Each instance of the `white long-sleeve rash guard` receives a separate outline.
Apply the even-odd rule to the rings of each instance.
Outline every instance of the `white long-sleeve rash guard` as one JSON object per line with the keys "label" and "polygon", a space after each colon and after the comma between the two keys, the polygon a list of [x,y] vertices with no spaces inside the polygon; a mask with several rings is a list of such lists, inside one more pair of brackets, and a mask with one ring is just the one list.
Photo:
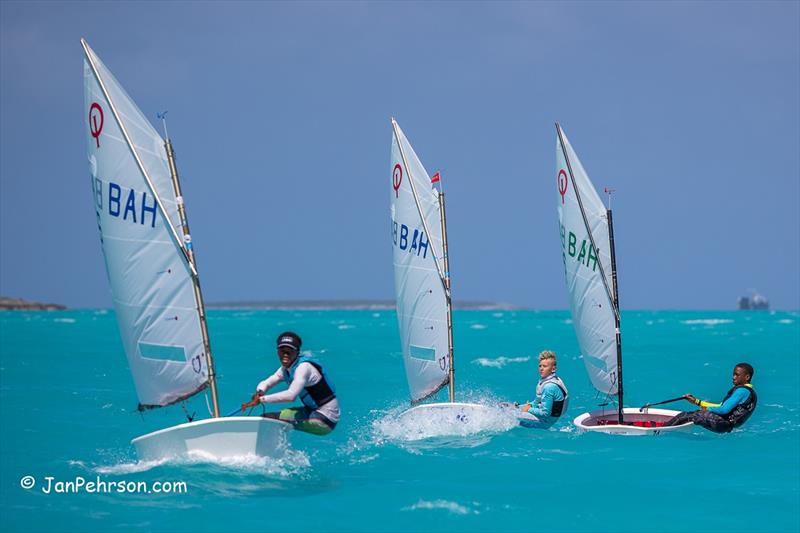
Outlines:
{"label": "white long-sleeve rash guard", "polygon": [[[260,397],[260,403],[286,403],[293,402],[307,386],[312,386],[320,382],[322,375],[314,366],[306,362],[299,364],[295,371],[294,378],[287,390],[270,394],[266,394]],[[338,422],[340,417],[339,400],[335,398],[329,402],[318,408],[317,411],[333,422]],[[264,393],[283,381],[283,367],[279,367],[276,372],[258,384],[257,391]]]}

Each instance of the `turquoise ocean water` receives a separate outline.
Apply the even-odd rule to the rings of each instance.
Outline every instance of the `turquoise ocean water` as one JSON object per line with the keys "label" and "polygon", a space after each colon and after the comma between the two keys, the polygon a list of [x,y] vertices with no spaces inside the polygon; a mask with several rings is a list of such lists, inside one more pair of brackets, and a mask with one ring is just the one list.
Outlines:
{"label": "turquoise ocean water", "polygon": [[[548,347],[559,353],[559,372],[570,388],[571,402],[566,418],[551,431],[514,428],[487,419],[484,431],[460,438],[407,440],[414,428],[403,428],[395,417],[406,405],[407,394],[394,311],[211,310],[208,321],[218,372],[223,413],[247,399],[258,382],[278,367],[272,340],[281,330],[294,329],[304,337],[304,347],[322,362],[334,380],[343,410],[342,423],[328,438],[292,433],[292,452],[278,460],[247,458],[223,463],[200,459],[159,463],[139,463],[129,440],[141,434],[186,421],[180,408],[160,409],[140,417],[113,313],[102,309],[59,312],[2,312],[0,320],[0,530],[7,531],[247,531],[799,531],[800,520],[800,312],[623,312],[626,405],[638,406],[691,392],[705,399],[720,400],[730,386],[732,366],[743,359],[754,365],[759,408],[743,429],[724,436],[701,433],[694,439],[670,437],[638,438],[576,433],[570,420],[598,403],[583,368],[568,312],[502,311],[455,311],[457,399],[468,401],[528,400],[535,393],[537,352]],[[186,482],[185,494],[43,493],[47,476],[60,481]],[[202,396],[187,406],[200,416],[207,412]],[[37,485],[28,489],[20,486],[23,476],[33,476]]]}

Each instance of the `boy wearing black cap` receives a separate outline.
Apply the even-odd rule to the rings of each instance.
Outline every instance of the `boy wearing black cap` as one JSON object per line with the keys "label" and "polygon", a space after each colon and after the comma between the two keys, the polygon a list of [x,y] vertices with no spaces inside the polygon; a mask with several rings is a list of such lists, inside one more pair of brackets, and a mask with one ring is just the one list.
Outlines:
{"label": "boy wearing black cap", "polygon": [[[242,404],[242,411],[259,404],[292,402],[299,396],[304,406],[284,409],[279,412],[266,413],[262,416],[281,420],[291,423],[299,430],[318,435],[328,434],[336,427],[340,416],[340,409],[333,385],[320,365],[306,356],[300,356],[301,338],[295,332],[287,331],[277,337],[277,352],[281,365],[276,372],[258,384],[257,389],[248,403]],[[285,381],[289,386],[287,390],[278,393],[266,394],[273,386]]]}

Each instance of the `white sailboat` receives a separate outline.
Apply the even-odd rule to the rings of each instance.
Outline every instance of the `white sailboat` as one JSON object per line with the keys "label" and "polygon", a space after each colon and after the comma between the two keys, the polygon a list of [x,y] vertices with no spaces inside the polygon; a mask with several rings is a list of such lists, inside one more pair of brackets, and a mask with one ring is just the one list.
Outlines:
{"label": "white sailboat", "polygon": [[120,332],[142,411],[176,404],[208,388],[213,406],[211,419],[182,424],[141,436],[132,441],[141,459],[157,459],[195,451],[221,457],[251,454],[268,456],[283,453],[289,424],[272,420],[246,417],[220,417],[214,368],[195,258],[171,143],[162,139],[115,78],[82,38],[84,66],[87,148],[94,204],[104,257]]}
{"label": "white sailboat", "polygon": [[[393,134],[391,154],[391,215],[396,302],[403,357],[412,407],[399,416],[406,419],[456,421],[469,426],[475,417],[493,413],[492,408],[478,404],[455,402],[455,394],[451,296],[444,198],[443,192],[436,190],[428,174],[396,121],[392,119]],[[422,403],[435,395],[448,385],[448,403]]]}
{"label": "white sailboat", "polygon": [[606,408],[583,414],[574,419],[574,424],[581,430],[624,435],[644,435],[683,431],[693,424],[663,427],[664,423],[679,412],[674,410],[623,408],[622,352],[612,216],[611,209],[606,209],[576,154],[558,123],[556,123],[557,137],[556,169],[559,223],[566,282],[570,298],[572,318],[584,362],[592,385],[608,401],[616,397],[617,408]]}

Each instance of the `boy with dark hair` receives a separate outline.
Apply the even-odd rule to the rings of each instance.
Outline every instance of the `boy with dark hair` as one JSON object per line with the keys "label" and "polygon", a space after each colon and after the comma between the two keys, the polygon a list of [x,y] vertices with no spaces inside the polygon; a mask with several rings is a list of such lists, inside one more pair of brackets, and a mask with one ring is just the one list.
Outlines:
{"label": "boy with dark hair", "polygon": [[729,432],[745,423],[755,410],[757,402],[757,395],[750,382],[754,373],[753,367],[747,363],[738,363],[733,369],[733,385],[721,403],[717,404],[700,400],[691,394],[686,394],[683,398],[700,407],[700,410],[690,412],[686,411],[679,413],[664,425],[670,426],[690,422],[717,433],[725,433]]}

